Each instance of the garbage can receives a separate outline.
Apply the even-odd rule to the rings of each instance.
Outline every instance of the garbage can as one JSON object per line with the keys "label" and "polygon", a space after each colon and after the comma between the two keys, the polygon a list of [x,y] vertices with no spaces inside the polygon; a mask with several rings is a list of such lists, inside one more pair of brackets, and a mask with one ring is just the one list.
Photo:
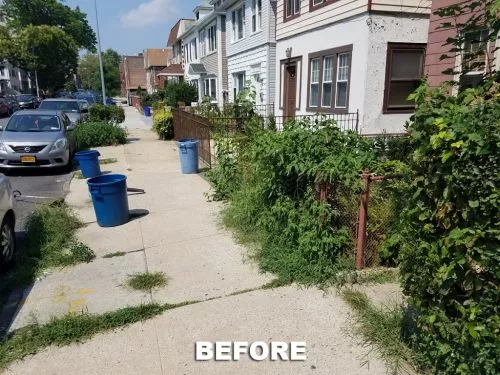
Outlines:
{"label": "garbage can", "polygon": [[181,168],[181,172],[184,174],[189,174],[198,173],[198,145],[199,141],[194,139],[180,139],[177,143],[179,149]]}
{"label": "garbage can", "polygon": [[99,160],[100,152],[93,150],[88,151],[84,151],[76,153],[75,158],[79,164],[83,177],[87,178],[91,178],[96,177],[101,175]]}
{"label": "garbage can", "polygon": [[143,107],[144,113],[144,114],[146,117],[150,117],[151,115],[151,111],[149,106],[145,106]]}
{"label": "garbage can", "polygon": [[110,174],[89,179],[87,182],[92,198],[98,225],[102,227],[112,227],[122,225],[129,221],[129,209],[127,191],[126,176],[118,174]]}

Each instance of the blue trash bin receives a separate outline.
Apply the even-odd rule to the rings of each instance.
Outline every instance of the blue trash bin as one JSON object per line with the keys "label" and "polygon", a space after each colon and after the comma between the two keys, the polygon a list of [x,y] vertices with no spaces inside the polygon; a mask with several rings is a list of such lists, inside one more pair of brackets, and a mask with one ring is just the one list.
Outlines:
{"label": "blue trash bin", "polygon": [[151,115],[151,111],[149,106],[145,106],[143,107],[144,111],[144,115],[147,117],[150,117]]}
{"label": "blue trash bin", "polygon": [[87,178],[91,178],[96,177],[101,175],[99,160],[100,152],[93,150],[88,151],[84,151],[76,153],[75,158],[79,164],[83,177]]}
{"label": "blue trash bin", "polygon": [[99,226],[104,227],[112,227],[122,225],[129,221],[129,209],[127,191],[126,176],[118,174],[110,174],[89,179],[87,182],[92,199],[97,220]]}
{"label": "blue trash bin", "polygon": [[177,143],[179,149],[181,168],[181,172],[184,174],[189,174],[198,173],[198,145],[199,141],[194,139],[180,139]]}

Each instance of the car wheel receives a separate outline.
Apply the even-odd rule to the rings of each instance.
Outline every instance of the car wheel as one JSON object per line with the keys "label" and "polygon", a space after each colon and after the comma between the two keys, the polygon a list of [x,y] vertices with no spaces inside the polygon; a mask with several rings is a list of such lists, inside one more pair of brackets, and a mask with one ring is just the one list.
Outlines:
{"label": "car wheel", "polygon": [[12,116],[13,112],[14,113],[13,109],[9,108],[7,112],[7,116],[10,116],[8,117]]}
{"label": "car wheel", "polygon": [[3,221],[0,230],[0,271],[2,271],[11,263],[14,258],[16,247],[15,239],[14,222],[10,216],[6,216]]}

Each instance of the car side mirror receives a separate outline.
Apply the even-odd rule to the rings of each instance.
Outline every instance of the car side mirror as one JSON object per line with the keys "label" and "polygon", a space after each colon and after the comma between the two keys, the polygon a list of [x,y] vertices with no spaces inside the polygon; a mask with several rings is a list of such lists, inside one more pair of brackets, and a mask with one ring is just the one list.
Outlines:
{"label": "car side mirror", "polygon": [[4,126],[0,125],[0,131],[3,131],[3,127]]}
{"label": "car side mirror", "polygon": [[75,130],[76,126],[76,124],[72,123],[68,126],[67,127],[67,131],[71,131]]}

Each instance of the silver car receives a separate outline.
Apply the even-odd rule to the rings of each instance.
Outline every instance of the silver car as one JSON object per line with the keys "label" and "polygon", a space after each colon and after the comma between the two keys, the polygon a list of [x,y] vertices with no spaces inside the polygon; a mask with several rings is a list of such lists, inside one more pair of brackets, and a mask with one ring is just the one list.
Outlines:
{"label": "silver car", "polygon": [[0,136],[0,168],[47,167],[64,167],[69,166],[75,149],[73,131],[76,125],[72,123],[66,114],[60,111],[24,110],[16,113],[11,117]]}
{"label": "silver car", "polygon": [[0,229],[0,274],[2,274],[9,264],[13,261],[16,249],[15,228],[15,223],[16,219],[13,207],[13,195],[11,185],[9,179],[1,173],[0,176],[0,218],[1,222]]}
{"label": "silver car", "polygon": [[79,103],[79,100],[75,99],[61,98],[55,99],[48,99],[44,100],[40,103],[39,110],[43,110],[60,111],[64,112],[69,118],[72,122],[76,124],[82,121],[85,113],[88,112],[88,109],[82,109]]}

